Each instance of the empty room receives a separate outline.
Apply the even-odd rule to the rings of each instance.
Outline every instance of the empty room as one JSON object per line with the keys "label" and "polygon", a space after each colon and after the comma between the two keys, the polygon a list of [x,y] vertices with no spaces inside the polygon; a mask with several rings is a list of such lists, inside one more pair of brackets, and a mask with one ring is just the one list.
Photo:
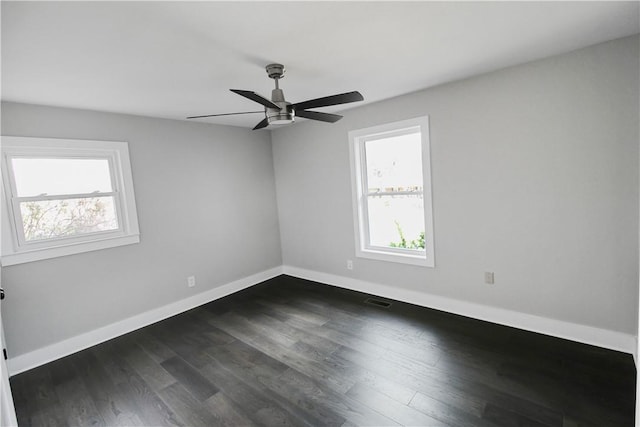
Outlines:
{"label": "empty room", "polygon": [[636,425],[639,305],[640,1],[547,2],[251,1],[234,2],[1,1],[1,291],[0,426],[474,426],[595,427]]}

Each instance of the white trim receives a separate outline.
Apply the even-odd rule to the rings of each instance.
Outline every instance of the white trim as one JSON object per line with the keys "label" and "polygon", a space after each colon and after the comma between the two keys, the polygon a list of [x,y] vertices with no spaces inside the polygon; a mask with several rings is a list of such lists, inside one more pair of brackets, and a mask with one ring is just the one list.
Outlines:
{"label": "white trim", "polygon": [[2,384],[0,387],[0,426],[11,427],[18,426],[12,393],[9,381],[8,369],[6,368],[6,364],[3,359],[0,363],[0,380]]}
{"label": "white trim", "polygon": [[278,266],[234,281],[193,296],[171,303],[105,326],[18,356],[9,358],[7,362],[8,374],[12,376],[101,343],[194,308],[247,288],[282,274],[282,267]]}
{"label": "white trim", "polygon": [[[0,426],[13,427],[18,425],[17,420],[8,373],[7,365],[4,357],[0,357]],[[6,348],[2,322],[2,317],[0,314],[0,348]]]}
{"label": "white trim", "polygon": [[[432,201],[429,116],[422,116],[414,118],[351,131],[348,133],[349,143],[354,231],[356,257],[430,267],[435,267],[433,214]],[[423,202],[423,211],[425,230],[425,251],[377,247],[370,244],[369,227],[368,198],[373,195],[369,191],[366,170],[366,155],[365,144],[370,141],[415,133],[419,133],[421,137],[422,173],[422,192],[408,192],[408,194],[421,194]],[[405,193],[401,191],[387,194],[400,194]],[[374,195],[383,195],[388,193],[377,193]]]}
{"label": "white trim", "polygon": [[[2,264],[6,266],[124,245],[139,243],[140,239],[130,159],[127,142],[2,136],[2,204],[3,228],[11,231],[2,234]],[[109,194],[113,197],[118,223],[118,229],[61,238],[40,240],[27,242],[23,233],[19,204],[20,200],[53,200],[84,196],[80,194],[71,194],[40,196],[18,197],[11,162],[12,157],[33,157],[46,158],[72,158],[105,159],[109,162],[112,191],[108,193],[97,193],[96,197]]]}
{"label": "white trim", "polygon": [[448,312],[512,327],[628,353],[635,354],[636,339],[634,335],[553,319],[454,299],[370,282],[361,280],[284,265],[282,269],[283,274],[349,289]]}
{"label": "white trim", "polygon": [[29,262],[70,255],[82,253],[125,245],[140,243],[140,238],[139,234],[125,236],[115,237],[111,237],[100,240],[95,240],[87,242],[76,243],[63,246],[52,247],[45,250],[38,250],[2,255],[1,262],[3,267]]}
{"label": "white trim", "polygon": [[356,256],[358,257],[390,262],[422,266],[427,267],[433,267],[425,257],[425,252],[417,251],[416,250],[414,255],[411,250],[406,249],[402,252],[394,250],[396,248],[380,248],[377,250],[373,248],[362,249],[356,250]]}

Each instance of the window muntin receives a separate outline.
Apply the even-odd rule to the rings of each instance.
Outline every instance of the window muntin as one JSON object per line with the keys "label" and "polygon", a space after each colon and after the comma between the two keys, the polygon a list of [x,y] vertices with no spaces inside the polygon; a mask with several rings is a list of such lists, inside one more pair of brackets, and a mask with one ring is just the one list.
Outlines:
{"label": "window muntin", "polygon": [[2,155],[3,177],[3,212],[9,219],[3,221],[2,250],[2,264],[7,265],[139,242],[137,219],[127,144],[120,142],[87,141],[34,138],[3,137]]}
{"label": "window muntin", "polygon": [[428,266],[433,266],[433,230],[431,216],[431,205],[430,178],[428,135],[428,118],[424,117],[350,132],[352,163],[352,176],[354,196],[354,220],[356,232],[356,256]]}

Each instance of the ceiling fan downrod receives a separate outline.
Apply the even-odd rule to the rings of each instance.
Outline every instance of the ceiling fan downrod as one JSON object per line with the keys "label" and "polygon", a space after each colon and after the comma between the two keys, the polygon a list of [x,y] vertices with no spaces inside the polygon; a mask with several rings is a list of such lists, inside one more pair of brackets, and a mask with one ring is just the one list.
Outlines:
{"label": "ceiling fan downrod", "polygon": [[266,66],[265,68],[269,77],[275,80],[275,87],[272,91],[271,101],[280,107],[280,109],[265,107],[265,113],[268,124],[272,125],[289,124],[295,122],[295,112],[290,102],[286,102],[283,91],[279,87],[279,79],[284,77],[285,70],[284,65],[275,63]]}

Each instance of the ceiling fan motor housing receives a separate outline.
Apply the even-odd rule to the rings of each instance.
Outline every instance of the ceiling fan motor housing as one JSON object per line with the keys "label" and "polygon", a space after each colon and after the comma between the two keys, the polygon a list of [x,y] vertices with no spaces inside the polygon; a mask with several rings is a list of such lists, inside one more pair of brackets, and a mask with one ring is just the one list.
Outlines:
{"label": "ceiling fan motor housing", "polygon": [[275,79],[279,79],[284,77],[285,69],[284,65],[275,63],[271,64],[270,64],[265,67],[267,73],[270,78]]}
{"label": "ceiling fan motor housing", "polygon": [[285,101],[284,94],[282,90],[278,88],[272,90],[271,101],[281,107],[277,109],[266,107],[266,114],[269,124],[289,124],[295,122],[295,113],[290,103]]}

